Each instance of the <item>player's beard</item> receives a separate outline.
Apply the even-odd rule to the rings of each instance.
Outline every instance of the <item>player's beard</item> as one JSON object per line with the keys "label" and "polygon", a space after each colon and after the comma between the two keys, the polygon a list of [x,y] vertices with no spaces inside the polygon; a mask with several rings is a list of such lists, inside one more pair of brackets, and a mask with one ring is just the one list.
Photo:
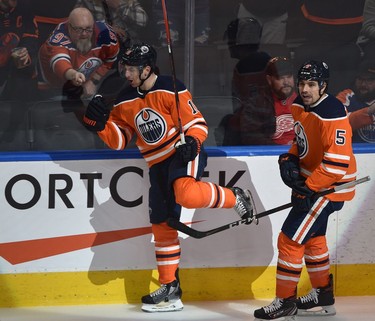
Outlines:
{"label": "player's beard", "polygon": [[85,38],[87,39],[78,39],[76,45],[77,49],[83,54],[84,54],[88,53],[91,49],[92,47],[92,43],[90,38]]}

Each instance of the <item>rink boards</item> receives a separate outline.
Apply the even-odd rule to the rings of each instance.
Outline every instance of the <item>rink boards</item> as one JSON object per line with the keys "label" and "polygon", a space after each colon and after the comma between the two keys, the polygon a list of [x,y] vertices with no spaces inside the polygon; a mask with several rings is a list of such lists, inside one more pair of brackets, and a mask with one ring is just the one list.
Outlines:
{"label": "rink boards", "polygon": [[[139,302],[140,296],[156,288],[155,260],[150,225],[148,221],[148,168],[136,150],[122,152],[104,151],[1,154],[0,235],[0,306],[15,306],[126,303]],[[261,219],[260,225],[240,226],[203,239],[193,239],[181,234],[181,277],[185,300],[227,300],[268,298],[274,295],[277,237],[288,210],[284,210]],[[373,260],[375,256],[373,215],[375,210],[373,194],[375,176],[373,147],[359,144],[355,149],[358,166],[358,177],[369,176],[374,179],[358,186],[355,199],[345,204],[344,209],[330,217],[328,239],[337,295],[375,295],[372,285],[375,279]],[[290,202],[290,191],[280,180],[277,161],[278,155],[287,150],[283,147],[208,148],[210,156],[204,179],[221,185],[238,186],[250,189],[255,200],[257,213]],[[183,211],[182,222],[192,222],[195,229],[207,230],[238,219],[234,210],[197,209]],[[309,286],[305,270],[300,287],[303,292]]]}

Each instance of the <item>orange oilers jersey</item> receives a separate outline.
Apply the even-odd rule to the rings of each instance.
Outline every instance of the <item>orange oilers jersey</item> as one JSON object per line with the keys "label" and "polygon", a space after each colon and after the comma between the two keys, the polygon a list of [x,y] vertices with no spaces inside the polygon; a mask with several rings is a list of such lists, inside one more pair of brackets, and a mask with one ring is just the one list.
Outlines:
{"label": "orange oilers jersey", "polygon": [[[158,76],[152,89],[146,93],[142,93],[139,88],[127,87],[119,96],[114,106],[104,130],[98,133],[101,138],[110,148],[118,150],[124,149],[134,133],[137,135],[136,144],[144,158],[150,167],[154,164],[161,162],[175,153],[175,145],[180,139],[178,116],[172,77],[166,76]],[[206,138],[208,133],[207,125],[204,118],[193,102],[191,94],[181,82],[177,81],[177,86],[179,101],[179,107],[182,127],[185,134],[198,138],[202,144]]]}
{"label": "orange oilers jersey", "polygon": [[87,80],[94,71],[103,77],[116,61],[119,50],[119,44],[116,36],[111,27],[103,22],[96,21],[94,26],[94,30],[92,38],[92,49],[86,54],[82,54],[77,50],[75,46],[71,41],[69,36],[67,22],[59,24],[45,43],[41,46],[39,54],[41,73],[44,82],[48,83],[54,86],[59,86],[66,81],[64,76],[66,71],[72,68],[84,74]]}
{"label": "orange oilers jersey", "polygon": [[[341,183],[355,180],[356,176],[356,162],[352,147],[352,131],[347,114],[346,110],[342,103],[332,95],[325,95],[315,104],[308,107],[304,105],[300,96],[296,99],[291,108],[292,114],[295,122],[294,127],[296,138],[289,152],[299,156],[301,174],[307,178],[306,183],[308,187],[315,191],[321,191],[336,186]],[[326,197],[333,201],[346,201],[354,198],[354,187],[345,190],[327,195]]]}

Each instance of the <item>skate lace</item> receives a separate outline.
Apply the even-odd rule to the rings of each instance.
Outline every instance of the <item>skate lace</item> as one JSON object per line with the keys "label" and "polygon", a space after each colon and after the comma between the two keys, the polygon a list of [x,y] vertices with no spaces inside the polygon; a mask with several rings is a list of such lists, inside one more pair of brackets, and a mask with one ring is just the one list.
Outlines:
{"label": "skate lace", "polygon": [[236,206],[235,207],[237,212],[241,217],[246,214],[247,214],[247,210],[246,207],[242,201],[242,200],[239,199],[237,202]]}
{"label": "skate lace", "polygon": [[150,297],[154,297],[159,295],[166,291],[166,285],[161,285],[161,287],[153,292],[151,294],[150,292]]}
{"label": "skate lace", "polygon": [[264,307],[263,308],[266,314],[267,313],[273,312],[279,309],[282,305],[283,304],[283,300],[278,298],[274,298],[276,299],[269,305]]}
{"label": "skate lace", "polygon": [[301,302],[304,303],[310,302],[312,301],[316,303],[317,305],[318,301],[319,289],[312,289],[312,291],[306,295],[301,297],[300,298]]}
{"label": "skate lace", "polygon": [[238,214],[242,217],[245,215],[249,214],[250,216],[252,213],[252,206],[250,202],[250,198],[247,194],[246,196],[246,192],[242,192],[241,194],[237,194],[236,196],[236,200],[235,209]]}

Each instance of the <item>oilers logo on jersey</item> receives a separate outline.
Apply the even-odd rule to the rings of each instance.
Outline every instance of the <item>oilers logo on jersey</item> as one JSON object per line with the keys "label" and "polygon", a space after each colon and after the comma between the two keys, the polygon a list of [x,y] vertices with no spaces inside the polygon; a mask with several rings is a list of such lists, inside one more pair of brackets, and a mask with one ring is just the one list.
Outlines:
{"label": "oilers logo on jersey", "polygon": [[80,67],[79,66],[78,71],[84,74],[87,78],[96,70],[103,64],[102,60],[96,57],[89,57],[88,59],[84,61]]}
{"label": "oilers logo on jersey", "polygon": [[300,159],[304,158],[306,155],[308,151],[308,141],[305,132],[304,128],[300,122],[298,120],[294,125],[294,129],[298,151]]}
{"label": "oilers logo on jersey", "polygon": [[155,144],[159,142],[159,141],[163,139],[166,133],[166,122],[163,117],[154,110],[150,108],[144,108],[136,115],[135,119],[135,123],[138,131],[145,142],[149,144]]}

